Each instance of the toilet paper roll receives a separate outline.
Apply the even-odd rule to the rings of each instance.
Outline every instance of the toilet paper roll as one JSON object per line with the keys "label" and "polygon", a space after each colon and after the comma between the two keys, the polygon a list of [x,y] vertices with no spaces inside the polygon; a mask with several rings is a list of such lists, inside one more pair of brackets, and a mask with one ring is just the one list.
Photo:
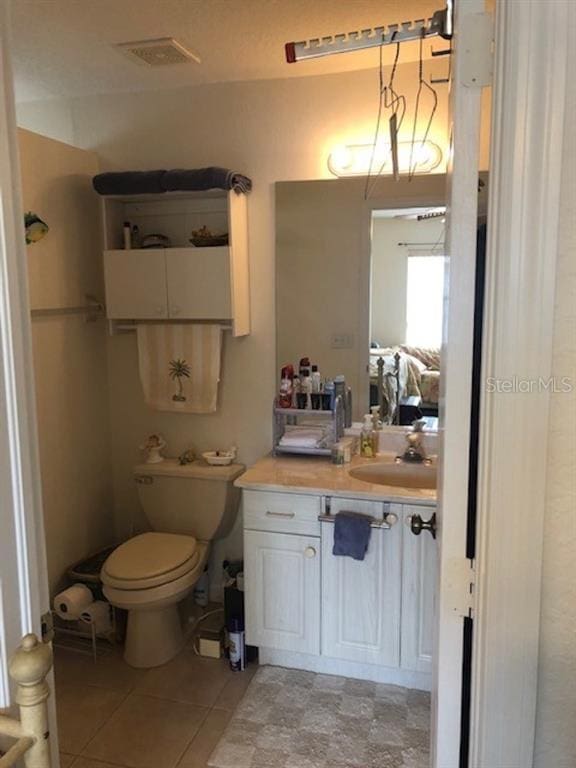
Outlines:
{"label": "toilet paper roll", "polygon": [[89,588],[83,584],[77,583],[56,595],[54,599],[53,606],[55,611],[60,618],[67,620],[77,620],[80,616],[81,612],[89,606],[93,601],[93,595]]}
{"label": "toilet paper roll", "polygon": [[92,626],[97,634],[104,634],[110,632],[112,627],[110,608],[110,604],[105,601],[95,601],[86,607],[84,611],[80,614],[80,621],[85,624]]}

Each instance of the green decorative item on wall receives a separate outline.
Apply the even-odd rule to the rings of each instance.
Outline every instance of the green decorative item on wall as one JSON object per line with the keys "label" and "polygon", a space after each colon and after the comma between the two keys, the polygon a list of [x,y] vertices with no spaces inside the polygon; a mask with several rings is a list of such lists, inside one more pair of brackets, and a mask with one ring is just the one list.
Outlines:
{"label": "green decorative item on wall", "polygon": [[176,359],[169,362],[169,375],[171,379],[177,381],[178,387],[178,393],[173,395],[172,400],[178,402],[185,402],[186,398],[183,393],[183,378],[190,378],[191,372],[189,365],[182,359]]}
{"label": "green decorative item on wall", "polygon": [[26,245],[38,242],[48,233],[49,229],[48,225],[36,214],[30,211],[25,213],[24,218]]}

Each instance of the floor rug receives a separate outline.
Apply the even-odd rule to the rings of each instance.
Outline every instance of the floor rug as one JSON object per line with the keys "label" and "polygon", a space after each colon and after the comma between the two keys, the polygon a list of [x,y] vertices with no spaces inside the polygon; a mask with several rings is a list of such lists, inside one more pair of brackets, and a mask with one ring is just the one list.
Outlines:
{"label": "floor rug", "polygon": [[262,667],[255,676],[208,763],[211,768],[429,768],[429,751],[430,694],[400,687],[275,667]]}

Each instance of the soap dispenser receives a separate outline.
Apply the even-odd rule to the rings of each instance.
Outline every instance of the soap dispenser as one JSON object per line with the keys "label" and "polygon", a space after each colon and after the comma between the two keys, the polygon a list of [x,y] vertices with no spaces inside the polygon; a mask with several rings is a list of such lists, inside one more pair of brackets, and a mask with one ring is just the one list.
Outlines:
{"label": "soap dispenser", "polygon": [[372,414],[365,414],[361,431],[360,444],[360,452],[362,457],[369,458],[375,457],[377,453],[377,446],[378,434],[376,430],[374,431]]}

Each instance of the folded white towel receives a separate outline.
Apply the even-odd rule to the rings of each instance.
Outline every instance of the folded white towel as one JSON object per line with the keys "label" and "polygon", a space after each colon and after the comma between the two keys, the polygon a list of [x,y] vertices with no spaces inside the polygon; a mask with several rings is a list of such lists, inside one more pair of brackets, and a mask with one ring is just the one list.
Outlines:
{"label": "folded white towel", "polygon": [[311,448],[318,447],[324,441],[326,434],[324,428],[303,428],[296,427],[287,430],[280,440],[280,446],[291,447],[307,447]]}
{"label": "folded white towel", "polygon": [[288,438],[290,439],[281,438],[279,445],[285,447],[292,447],[313,448],[318,447],[321,441],[317,439],[313,438]]}

